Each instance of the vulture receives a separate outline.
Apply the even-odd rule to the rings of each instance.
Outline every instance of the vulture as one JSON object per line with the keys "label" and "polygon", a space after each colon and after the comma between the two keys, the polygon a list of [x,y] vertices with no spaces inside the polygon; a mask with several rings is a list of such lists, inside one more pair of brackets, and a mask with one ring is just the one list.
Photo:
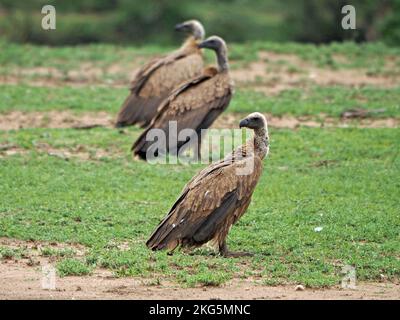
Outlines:
{"label": "vulture", "polygon": [[198,76],[202,73],[204,64],[202,53],[197,44],[204,39],[205,33],[203,26],[198,20],[191,20],[176,25],[175,30],[185,32],[191,34],[188,38],[178,50],[164,57],[152,60],[140,69],[131,83],[130,88],[130,94],[124,102],[118,114],[116,122],[116,127],[121,127],[138,124],[144,127],[148,125],[157,112],[157,108],[162,101],[181,83],[194,77]]}
{"label": "vulture", "polygon": [[[132,147],[134,155],[144,160],[148,160],[148,151],[153,151],[151,155],[156,157],[161,153],[170,153],[179,154],[195,135],[197,139],[197,156],[199,156],[201,141],[201,130],[209,127],[214,121],[227,107],[233,94],[233,82],[230,77],[227,53],[227,47],[224,40],[217,36],[212,36],[207,39],[198,45],[199,48],[206,48],[215,50],[218,64],[217,68],[212,66],[205,68],[201,75],[185,82],[177,88],[161,103],[156,116],[151,123],[135,142]],[[146,135],[154,129],[161,130],[165,135],[165,148],[160,148],[154,151],[154,147],[150,149],[153,143]],[[181,141],[178,136],[183,129],[192,129],[192,135]],[[171,122],[176,121],[176,131],[169,130]]]}
{"label": "vulture", "polygon": [[254,129],[254,137],[221,160],[211,164],[196,175],[187,183],[178,199],[174,204],[166,216],[152,234],[145,244],[152,250],[168,249],[172,252],[178,246],[191,248],[200,246],[210,241],[218,246],[219,253],[224,257],[251,255],[245,252],[230,252],[227,247],[225,239],[232,225],[238,221],[249,206],[253,192],[262,173],[263,161],[269,151],[269,139],[266,119],[261,113],[252,113],[240,122],[239,126]]}

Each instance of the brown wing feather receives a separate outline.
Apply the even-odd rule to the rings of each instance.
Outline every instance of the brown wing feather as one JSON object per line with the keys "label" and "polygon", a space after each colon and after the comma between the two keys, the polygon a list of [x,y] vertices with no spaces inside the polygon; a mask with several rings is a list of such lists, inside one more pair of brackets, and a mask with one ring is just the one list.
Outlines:
{"label": "brown wing feather", "polygon": [[137,139],[134,143],[131,149],[135,152],[133,154],[140,155],[142,151],[144,154],[147,147],[145,147],[146,141],[145,139],[147,134],[151,129],[159,127],[159,124],[162,123],[162,120],[165,114],[168,110],[170,103],[179,96],[180,93],[197,84],[208,79],[210,77],[207,73],[184,83],[173,91],[160,105],[158,109],[157,114],[153,119],[149,126],[146,129]]}
{"label": "brown wing feather", "polygon": [[159,105],[171,92],[176,86],[185,81],[201,74],[203,67],[203,59],[200,51],[197,50],[190,53],[183,53],[179,52],[173,53],[163,58],[152,61],[143,67],[137,74],[132,82],[130,88],[131,92],[124,102],[118,115],[116,123],[120,126],[138,123],[142,125],[147,125],[155,115]]}
{"label": "brown wing feather", "polygon": [[[186,128],[190,128],[198,132],[202,129],[208,128],[219,115],[225,110],[229,103],[233,92],[233,86],[227,73],[216,73],[216,69],[211,69],[201,76],[185,83],[168,97],[159,108],[157,116],[143,134],[137,139],[132,148],[135,154],[145,159],[146,151],[153,142],[146,142],[145,138],[148,132],[152,129],[160,129],[164,131],[167,141],[169,141],[169,124],[170,121],[177,121],[177,133]],[[175,150],[181,148],[184,141],[180,144],[168,145],[169,150]],[[177,141],[177,137],[172,137],[172,141]]]}
{"label": "brown wing feather", "polygon": [[[147,241],[147,246],[154,250],[166,248],[172,249],[179,244],[191,246],[200,245],[212,239],[219,241],[225,239],[231,225],[235,223],[246,210],[250,202],[251,197],[262,171],[262,160],[256,156],[232,161],[231,157],[211,165],[203,170],[186,185],[181,195],[165,218]],[[254,170],[251,174],[239,176],[236,170],[244,165],[244,161],[254,161]]]}

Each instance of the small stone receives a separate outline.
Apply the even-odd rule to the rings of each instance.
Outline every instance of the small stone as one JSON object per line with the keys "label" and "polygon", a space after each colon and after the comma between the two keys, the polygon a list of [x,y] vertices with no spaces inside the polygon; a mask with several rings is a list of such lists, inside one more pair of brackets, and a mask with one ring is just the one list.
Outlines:
{"label": "small stone", "polygon": [[295,287],[295,291],[304,291],[305,289],[303,285],[298,285]]}

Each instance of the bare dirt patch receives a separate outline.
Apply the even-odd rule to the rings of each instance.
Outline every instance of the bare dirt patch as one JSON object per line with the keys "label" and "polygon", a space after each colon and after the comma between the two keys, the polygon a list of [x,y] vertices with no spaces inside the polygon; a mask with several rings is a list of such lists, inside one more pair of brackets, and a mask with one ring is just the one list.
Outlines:
{"label": "bare dirt patch", "polygon": [[[84,129],[98,126],[112,128],[114,125],[114,116],[106,112],[89,112],[78,114],[68,111],[30,112],[13,111],[0,116],[0,130],[16,130],[26,128],[80,128]],[[270,114],[265,114],[267,118],[270,127],[295,129],[301,126],[314,127],[349,127],[374,128],[387,127],[392,128],[400,126],[400,119],[392,118],[339,119],[330,117],[323,114],[316,116],[305,116],[297,117],[286,115],[281,117],[273,116]],[[246,114],[228,113],[224,113],[217,119],[211,128],[237,128],[239,122]]]}
{"label": "bare dirt patch", "polygon": [[42,248],[46,247],[50,247],[56,249],[73,249],[77,256],[83,256],[86,251],[86,247],[82,245],[75,243],[63,243],[51,241],[42,241],[34,240],[26,241],[12,238],[0,237],[0,246],[4,246],[10,248],[27,250],[30,255],[39,255]]}
{"label": "bare dirt patch", "polygon": [[19,256],[12,256],[0,258],[0,264],[11,265],[19,265],[21,268],[42,266],[51,263],[55,263],[68,253],[68,256],[77,258],[82,257],[86,254],[87,250],[83,245],[77,244],[63,243],[40,241],[26,241],[2,237],[0,240],[0,247],[17,250],[19,252]]}
{"label": "bare dirt patch", "polygon": [[[400,76],[395,74],[390,75],[372,75],[365,69],[343,69],[321,68],[292,54],[281,54],[263,51],[259,53],[259,60],[251,63],[243,69],[232,70],[232,78],[240,85],[251,87],[257,91],[272,95],[278,94],[285,90],[297,88],[304,88],[313,85],[327,86],[338,85],[352,87],[362,87],[367,85],[384,88],[390,88],[398,86],[400,82]],[[343,61],[346,57],[336,56],[337,61]]]}
{"label": "bare dirt patch", "polygon": [[7,144],[0,144],[0,158],[2,157],[11,156],[17,154],[22,154],[27,152],[28,151],[15,145],[6,143]]}
{"label": "bare dirt patch", "polygon": [[[47,155],[63,159],[63,160],[76,159],[88,161],[89,160],[95,161],[104,158],[112,158],[121,155],[121,151],[115,148],[106,150],[98,148],[91,148],[87,146],[82,145],[78,145],[73,147],[67,148],[57,148],[53,147],[47,143],[43,142],[36,142],[35,145],[35,151],[47,154]],[[17,154],[25,154],[29,152],[29,149],[24,149],[18,146],[7,144],[0,144],[0,158],[10,156]]]}
{"label": "bare dirt patch", "polygon": [[[280,117],[269,114],[265,114],[268,121],[268,126],[275,128],[282,128],[295,129],[301,127],[339,127],[344,128],[348,127],[369,128],[395,128],[400,126],[400,119],[394,118],[389,118],[377,119],[373,118],[355,119],[339,119],[327,116],[322,114],[317,117],[313,116],[304,116],[296,117],[287,115]],[[215,128],[237,128],[240,120],[246,116],[246,114],[224,113],[216,120],[212,127]]]}
{"label": "bare dirt patch", "polygon": [[[251,88],[269,95],[274,95],[288,89],[299,88],[304,88],[311,85],[318,85],[325,86],[338,85],[356,87],[360,87],[368,85],[385,88],[390,88],[398,86],[400,82],[400,74],[396,57],[390,57],[386,59],[386,63],[381,73],[375,74],[366,69],[322,68],[293,54],[285,54],[268,51],[260,51],[258,60],[250,63],[243,68],[231,70],[232,77],[238,85]],[[140,57],[128,63],[116,63],[106,66],[102,66],[92,62],[84,62],[78,68],[62,70],[54,67],[15,68],[8,73],[0,76],[0,84],[19,84],[24,83],[35,86],[47,86],[51,87],[67,85],[72,86],[83,86],[92,85],[122,87],[128,87],[130,79],[132,79],[144,61],[147,61],[148,57]],[[348,58],[342,55],[333,55],[331,59],[342,64],[348,63]],[[236,62],[232,61],[232,65]]]}
{"label": "bare dirt patch", "polygon": [[98,160],[102,158],[109,157],[114,157],[120,154],[120,152],[116,150],[107,150],[96,148],[89,148],[83,145],[78,145],[72,148],[55,148],[51,146],[46,143],[38,143],[35,147],[38,152],[46,153],[50,156],[57,157],[66,160],[68,160],[72,158],[76,158],[82,160]]}
{"label": "bare dirt patch", "polygon": [[28,85],[34,87],[59,87],[63,86],[76,87],[82,87],[95,85],[99,87],[128,88],[128,82],[100,81],[76,80],[70,80],[66,79],[64,80],[57,78],[51,78],[37,77],[37,76],[30,78],[21,78],[17,76],[9,75],[4,76],[0,76],[0,84],[7,85]]}
{"label": "bare dirt patch", "polygon": [[108,66],[99,66],[91,62],[82,63],[77,69],[63,70],[53,67],[15,68],[8,73],[0,76],[0,84],[28,84],[34,86],[56,87],[66,85],[75,87],[93,85],[119,87],[128,87],[129,81],[137,71],[142,63],[140,59],[124,65],[116,63]]}
{"label": "bare dirt patch", "polygon": [[112,115],[106,112],[89,112],[77,114],[67,111],[30,112],[13,111],[1,115],[0,120],[0,130],[8,131],[9,130],[15,130],[27,128],[84,128],[88,126],[100,126],[109,127],[113,126],[114,118]]}
{"label": "bare dirt patch", "polygon": [[[112,128],[114,124],[114,120],[112,115],[106,112],[91,112],[79,114],[75,114],[69,111],[30,112],[13,111],[0,116],[0,130],[8,131],[9,130],[16,130],[30,128],[62,128],[87,129],[99,127],[105,127]],[[82,160],[98,160],[105,157],[113,157],[121,155],[121,150],[115,147],[104,149],[81,145],[77,145],[69,148],[63,147],[54,147],[45,142],[37,141],[34,146],[37,152],[43,153],[66,160],[72,158],[76,158]],[[13,144],[0,142],[0,157],[5,157],[17,154],[23,154],[30,151]]]}
{"label": "bare dirt patch", "polygon": [[62,278],[56,277],[56,290],[50,290],[42,289],[41,282],[43,275],[41,271],[42,266],[49,262],[41,261],[39,266],[28,266],[23,263],[12,260],[0,263],[0,299],[176,299],[180,300],[185,299],[341,299],[391,299],[395,300],[400,298],[400,284],[388,283],[359,283],[356,289],[343,289],[336,287],[325,289],[311,289],[307,288],[303,291],[296,290],[294,285],[278,286],[266,286],[247,280],[234,280],[221,287],[208,287],[182,288],[178,285],[168,282],[163,282],[154,286],[151,279],[130,278],[114,278],[110,272],[105,270],[97,270],[90,276],[71,276]]}

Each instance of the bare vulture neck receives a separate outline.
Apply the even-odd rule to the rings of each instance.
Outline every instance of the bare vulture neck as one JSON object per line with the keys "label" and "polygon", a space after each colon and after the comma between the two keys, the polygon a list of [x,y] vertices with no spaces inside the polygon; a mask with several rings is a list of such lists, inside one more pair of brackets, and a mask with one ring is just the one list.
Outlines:
{"label": "bare vulture neck", "polygon": [[227,55],[227,48],[224,46],[223,45],[217,52],[216,51],[219,70],[221,72],[229,70],[229,65]]}
{"label": "bare vulture neck", "polygon": [[199,51],[198,47],[197,46],[197,41],[194,36],[189,36],[183,44],[180,49],[181,52],[188,52]]}
{"label": "bare vulture neck", "polygon": [[268,154],[269,148],[269,140],[268,133],[265,127],[264,127],[254,130],[254,143],[255,153],[262,159]]}

